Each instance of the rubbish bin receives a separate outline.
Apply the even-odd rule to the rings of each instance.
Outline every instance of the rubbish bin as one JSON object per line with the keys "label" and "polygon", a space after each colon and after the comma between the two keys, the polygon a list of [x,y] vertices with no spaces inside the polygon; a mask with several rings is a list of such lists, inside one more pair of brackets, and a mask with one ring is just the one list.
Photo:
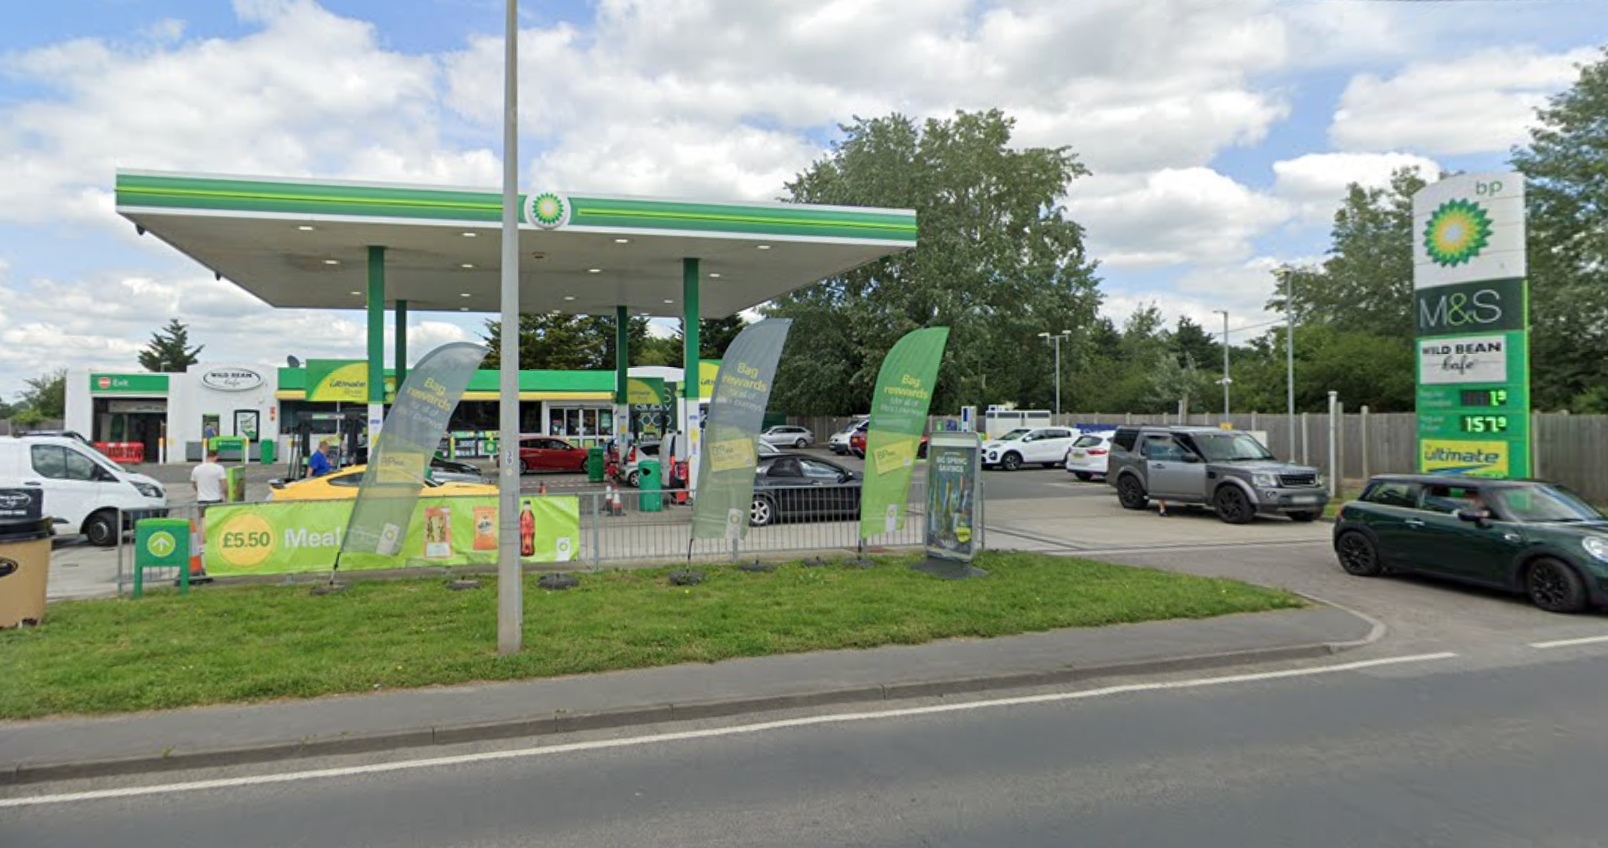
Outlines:
{"label": "rubbish bin", "polygon": [[590,482],[600,482],[604,481],[605,465],[605,449],[601,446],[593,446],[588,449],[586,464],[587,477]]}
{"label": "rubbish bin", "polygon": [[263,464],[273,464],[276,462],[277,440],[273,439],[263,439],[260,443],[260,462]]}
{"label": "rubbish bin", "polygon": [[654,512],[661,511],[663,507],[662,494],[662,476],[661,463],[656,460],[644,460],[639,463],[639,486],[641,493],[639,497],[639,510],[643,512]]}
{"label": "rubbish bin", "polygon": [[0,489],[0,628],[12,628],[24,624],[37,625],[43,621],[46,607],[47,581],[51,554],[52,521],[42,515],[42,493],[36,490],[16,489]]}

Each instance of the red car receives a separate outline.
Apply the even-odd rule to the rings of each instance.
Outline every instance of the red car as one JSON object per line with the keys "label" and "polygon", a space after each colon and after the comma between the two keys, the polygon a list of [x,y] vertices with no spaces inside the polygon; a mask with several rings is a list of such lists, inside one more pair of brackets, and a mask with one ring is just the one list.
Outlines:
{"label": "red car", "polygon": [[559,438],[547,437],[521,437],[519,449],[519,469],[521,474],[546,471],[585,472],[588,451]]}
{"label": "red car", "polygon": [[[850,453],[861,459],[865,457],[868,429],[859,429],[850,436]],[[923,435],[920,440],[917,456],[922,458],[926,457],[928,445],[928,435]]]}

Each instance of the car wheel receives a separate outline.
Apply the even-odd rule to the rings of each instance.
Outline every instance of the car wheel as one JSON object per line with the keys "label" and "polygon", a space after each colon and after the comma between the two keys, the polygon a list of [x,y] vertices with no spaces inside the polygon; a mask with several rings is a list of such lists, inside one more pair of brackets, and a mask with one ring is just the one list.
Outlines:
{"label": "car wheel", "polygon": [[1350,575],[1368,577],[1379,576],[1385,572],[1374,542],[1364,533],[1357,531],[1350,531],[1343,534],[1337,542],[1337,554],[1342,568]]}
{"label": "car wheel", "polygon": [[794,443],[795,449],[801,450],[805,448],[807,444],[806,440],[802,438],[798,438]]}
{"label": "car wheel", "polygon": [[522,476],[529,473],[528,463],[522,459],[519,462],[519,474]]}
{"label": "car wheel", "polygon": [[777,518],[774,502],[769,498],[763,495],[756,495],[753,500],[750,513],[750,525],[757,527],[763,527],[772,524]]}
{"label": "car wheel", "polygon": [[1006,454],[1001,461],[1001,467],[1008,471],[1015,471],[1019,469],[1022,463],[1021,456],[1014,452]]}
{"label": "car wheel", "polygon": [[633,470],[628,474],[625,482],[628,487],[636,488],[639,484],[640,478],[640,470]]}
{"label": "car wheel", "polygon": [[1076,479],[1083,482],[1088,482],[1093,478],[1093,474],[1088,472],[1073,472]]}
{"label": "car wheel", "polygon": [[1288,512],[1288,517],[1294,521],[1300,523],[1308,523],[1314,521],[1320,513],[1309,511]]}
{"label": "car wheel", "polygon": [[1230,524],[1247,524],[1255,518],[1255,512],[1244,493],[1235,485],[1225,485],[1219,488],[1213,499],[1213,505],[1220,520]]}
{"label": "car wheel", "polygon": [[1534,605],[1543,610],[1556,613],[1575,613],[1585,608],[1587,600],[1585,586],[1575,570],[1561,560],[1547,557],[1535,561],[1528,569],[1526,583],[1527,594]]}
{"label": "car wheel", "polygon": [[90,544],[99,547],[110,547],[117,541],[118,531],[115,513],[110,510],[101,510],[91,515],[84,523],[82,531]]}
{"label": "car wheel", "polygon": [[1148,504],[1148,498],[1141,483],[1133,475],[1120,478],[1117,486],[1119,501],[1122,507],[1131,510],[1144,510]]}

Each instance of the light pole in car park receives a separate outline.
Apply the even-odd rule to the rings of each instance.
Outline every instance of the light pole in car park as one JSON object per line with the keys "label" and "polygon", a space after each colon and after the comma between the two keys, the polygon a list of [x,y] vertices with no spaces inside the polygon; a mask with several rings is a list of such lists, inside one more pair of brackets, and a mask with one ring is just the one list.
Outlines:
{"label": "light pole in car park", "polygon": [[1223,387],[1223,415],[1226,420],[1230,410],[1230,390],[1229,331],[1228,325],[1229,317],[1227,310],[1213,310],[1214,314],[1221,314],[1223,318],[1223,375],[1220,382]]}
{"label": "light pole in car park", "polygon": [[1063,338],[1067,338],[1070,334],[1070,330],[1064,330],[1057,334],[1052,334],[1048,332],[1041,332],[1037,334],[1042,339],[1053,340],[1055,353],[1055,413],[1058,417],[1061,413],[1060,384],[1061,380],[1060,343]]}

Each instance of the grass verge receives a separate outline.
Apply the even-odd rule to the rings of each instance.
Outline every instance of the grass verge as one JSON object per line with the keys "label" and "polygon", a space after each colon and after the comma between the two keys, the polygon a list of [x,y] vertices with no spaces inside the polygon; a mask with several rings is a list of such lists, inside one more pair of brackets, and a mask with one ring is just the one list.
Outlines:
{"label": "grass verge", "polygon": [[986,552],[975,563],[990,573],[982,579],[946,582],[906,568],[915,557],[885,557],[872,569],[785,563],[772,573],[749,573],[727,565],[705,567],[706,581],[693,587],[672,586],[668,568],[581,574],[578,588],[549,593],[526,581],[524,652],[497,657],[495,579],[478,590],[448,591],[440,579],[353,581],[344,593],[313,597],[306,586],[223,586],[130,599],[53,603],[44,627],[0,633],[0,719],[26,719],[58,714],[95,714],[574,674],[806,651],[920,643],[949,637],[990,637],[1062,628],[1220,615],[1298,607],[1303,601],[1288,593],[1239,583],[1084,560],[1015,552]]}

